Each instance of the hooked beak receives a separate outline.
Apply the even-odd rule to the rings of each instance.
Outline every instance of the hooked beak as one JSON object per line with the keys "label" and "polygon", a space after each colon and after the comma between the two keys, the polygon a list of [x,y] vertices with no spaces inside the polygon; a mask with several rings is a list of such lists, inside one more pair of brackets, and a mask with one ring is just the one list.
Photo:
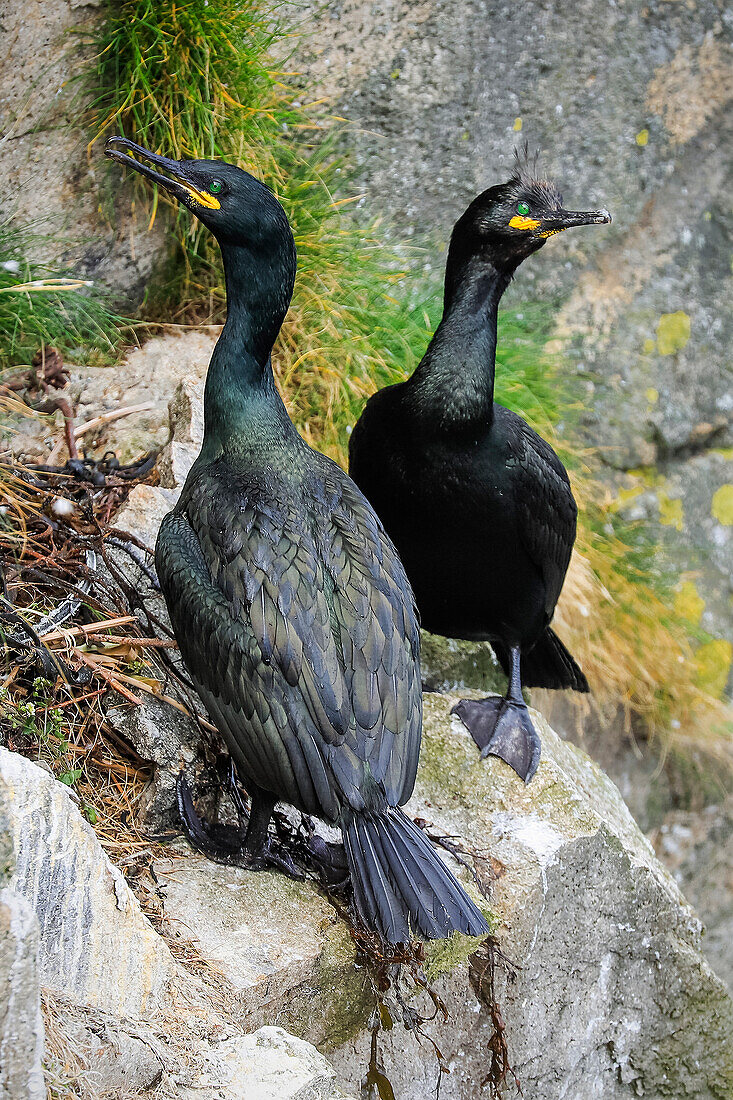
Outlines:
{"label": "hooked beak", "polygon": [[[124,137],[114,136],[107,139],[104,152],[109,158],[126,165],[160,185],[171,194],[195,210],[196,206],[212,209],[220,209],[220,201],[209,193],[200,190],[186,178],[185,162],[173,160],[154,153]],[[131,153],[150,162],[162,170],[158,171],[134,157]]]}
{"label": "hooked beak", "polygon": [[605,209],[581,212],[560,210],[553,214],[542,218],[537,229],[541,236],[550,236],[576,226],[591,224],[610,224],[612,220],[610,213]]}

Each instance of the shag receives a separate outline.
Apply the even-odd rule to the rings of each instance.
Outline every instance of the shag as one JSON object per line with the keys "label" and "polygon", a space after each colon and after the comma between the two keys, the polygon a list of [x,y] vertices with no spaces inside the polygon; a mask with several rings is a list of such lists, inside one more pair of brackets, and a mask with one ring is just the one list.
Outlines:
{"label": "shag", "polygon": [[517,158],[512,178],[479,194],[453,228],[447,260],[443,317],[421,362],[409,380],[381,390],[369,400],[350,438],[350,474],[377,512],[397,548],[413,588],[423,627],[450,638],[490,640],[510,683],[505,697],[463,702],[454,707],[483,753],[499,755],[528,782],[539,763],[540,742],[521,693],[521,685],[589,691],[587,681],[574,659],[550,627],[575,540],[577,510],[566,471],[551,447],[514,413],[493,402],[498,303],[519,265],[554,235],[574,226],[610,222],[608,211],[567,212],[555,185],[538,177],[536,157],[531,163],[526,153]]}
{"label": "shag", "polygon": [[408,942],[412,930],[427,938],[443,938],[457,930],[476,937],[488,933],[486,921],[414,823],[400,809],[413,790],[421,737],[422,710],[418,627],[412,592],[396,551],[363,494],[334,462],[309,448],[294,429],[274,383],[270,353],[290,303],[296,272],[296,248],[285,212],[268,188],[242,169],[221,161],[167,159],[117,136],[106,143],[107,155],[150,178],[187,206],[217,238],[223,255],[228,307],[226,323],[212,355],[205,386],[203,443],[175,509],[163,519],[154,561],[180,651],[197,690],[228,747],[252,805],[240,861],[253,869],[284,863],[273,851],[267,829],[277,800],[341,827],[357,909],[364,922],[390,943]]}

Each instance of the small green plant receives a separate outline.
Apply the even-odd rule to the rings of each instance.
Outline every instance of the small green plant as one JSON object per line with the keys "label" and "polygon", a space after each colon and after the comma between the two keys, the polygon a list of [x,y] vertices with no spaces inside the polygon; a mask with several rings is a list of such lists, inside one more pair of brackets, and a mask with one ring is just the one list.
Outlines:
{"label": "small green plant", "polygon": [[38,737],[39,732],[36,719],[36,707],[32,701],[24,700],[15,700],[11,697],[6,688],[0,686],[0,701],[3,706],[2,723],[10,730],[19,733],[23,738],[34,739]]}
{"label": "small green plant", "polygon": [[75,768],[61,773],[56,778],[65,785],[72,787],[82,775],[83,773],[82,769]]}

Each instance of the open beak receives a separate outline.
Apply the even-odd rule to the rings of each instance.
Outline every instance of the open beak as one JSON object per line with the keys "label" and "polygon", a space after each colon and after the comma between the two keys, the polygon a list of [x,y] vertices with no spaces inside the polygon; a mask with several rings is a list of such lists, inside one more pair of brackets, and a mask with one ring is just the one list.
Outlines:
{"label": "open beak", "polygon": [[[173,160],[154,153],[124,137],[114,136],[108,139],[105,145],[105,155],[118,162],[126,165],[160,185],[171,194],[188,205],[214,209],[220,209],[220,201],[209,193],[200,190],[186,178],[185,162]],[[142,162],[143,160],[155,165],[159,171]],[[139,160],[134,157],[144,158]]]}
{"label": "open beak", "polygon": [[610,213],[605,209],[581,212],[560,210],[553,214],[542,218],[538,227],[538,232],[542,235],[550,236],[572,227],[591,224],[609,224],[612,220]]}

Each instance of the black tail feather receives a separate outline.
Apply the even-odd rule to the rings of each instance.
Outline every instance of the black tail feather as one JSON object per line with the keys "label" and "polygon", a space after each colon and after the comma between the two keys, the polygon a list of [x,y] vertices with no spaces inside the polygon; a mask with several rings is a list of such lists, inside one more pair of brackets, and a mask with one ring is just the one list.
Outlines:
{"label": "black tail feather", "polygon": [[[548,627],[530,651],[521,650],[521,678],[523,686],[553,689],[569,689],[585,693],[590,691],[587,679],[577,663],[555,632]],[[492,647],[506,674],[510,675],[511,657],[509,648],[502,643],[492,641]]]}
{"label": "black tail feather", "polygon": [[407,943],[413,931],[428,939],[446,938],[455,931],[474,936],[486,936],[489,931],[485,918],[434,850],[421,830],[398,808],[386,807],[381,814],[346,811],[342,818],[345,849],[353,884],[356,907],[363,921],[390,943]]}

